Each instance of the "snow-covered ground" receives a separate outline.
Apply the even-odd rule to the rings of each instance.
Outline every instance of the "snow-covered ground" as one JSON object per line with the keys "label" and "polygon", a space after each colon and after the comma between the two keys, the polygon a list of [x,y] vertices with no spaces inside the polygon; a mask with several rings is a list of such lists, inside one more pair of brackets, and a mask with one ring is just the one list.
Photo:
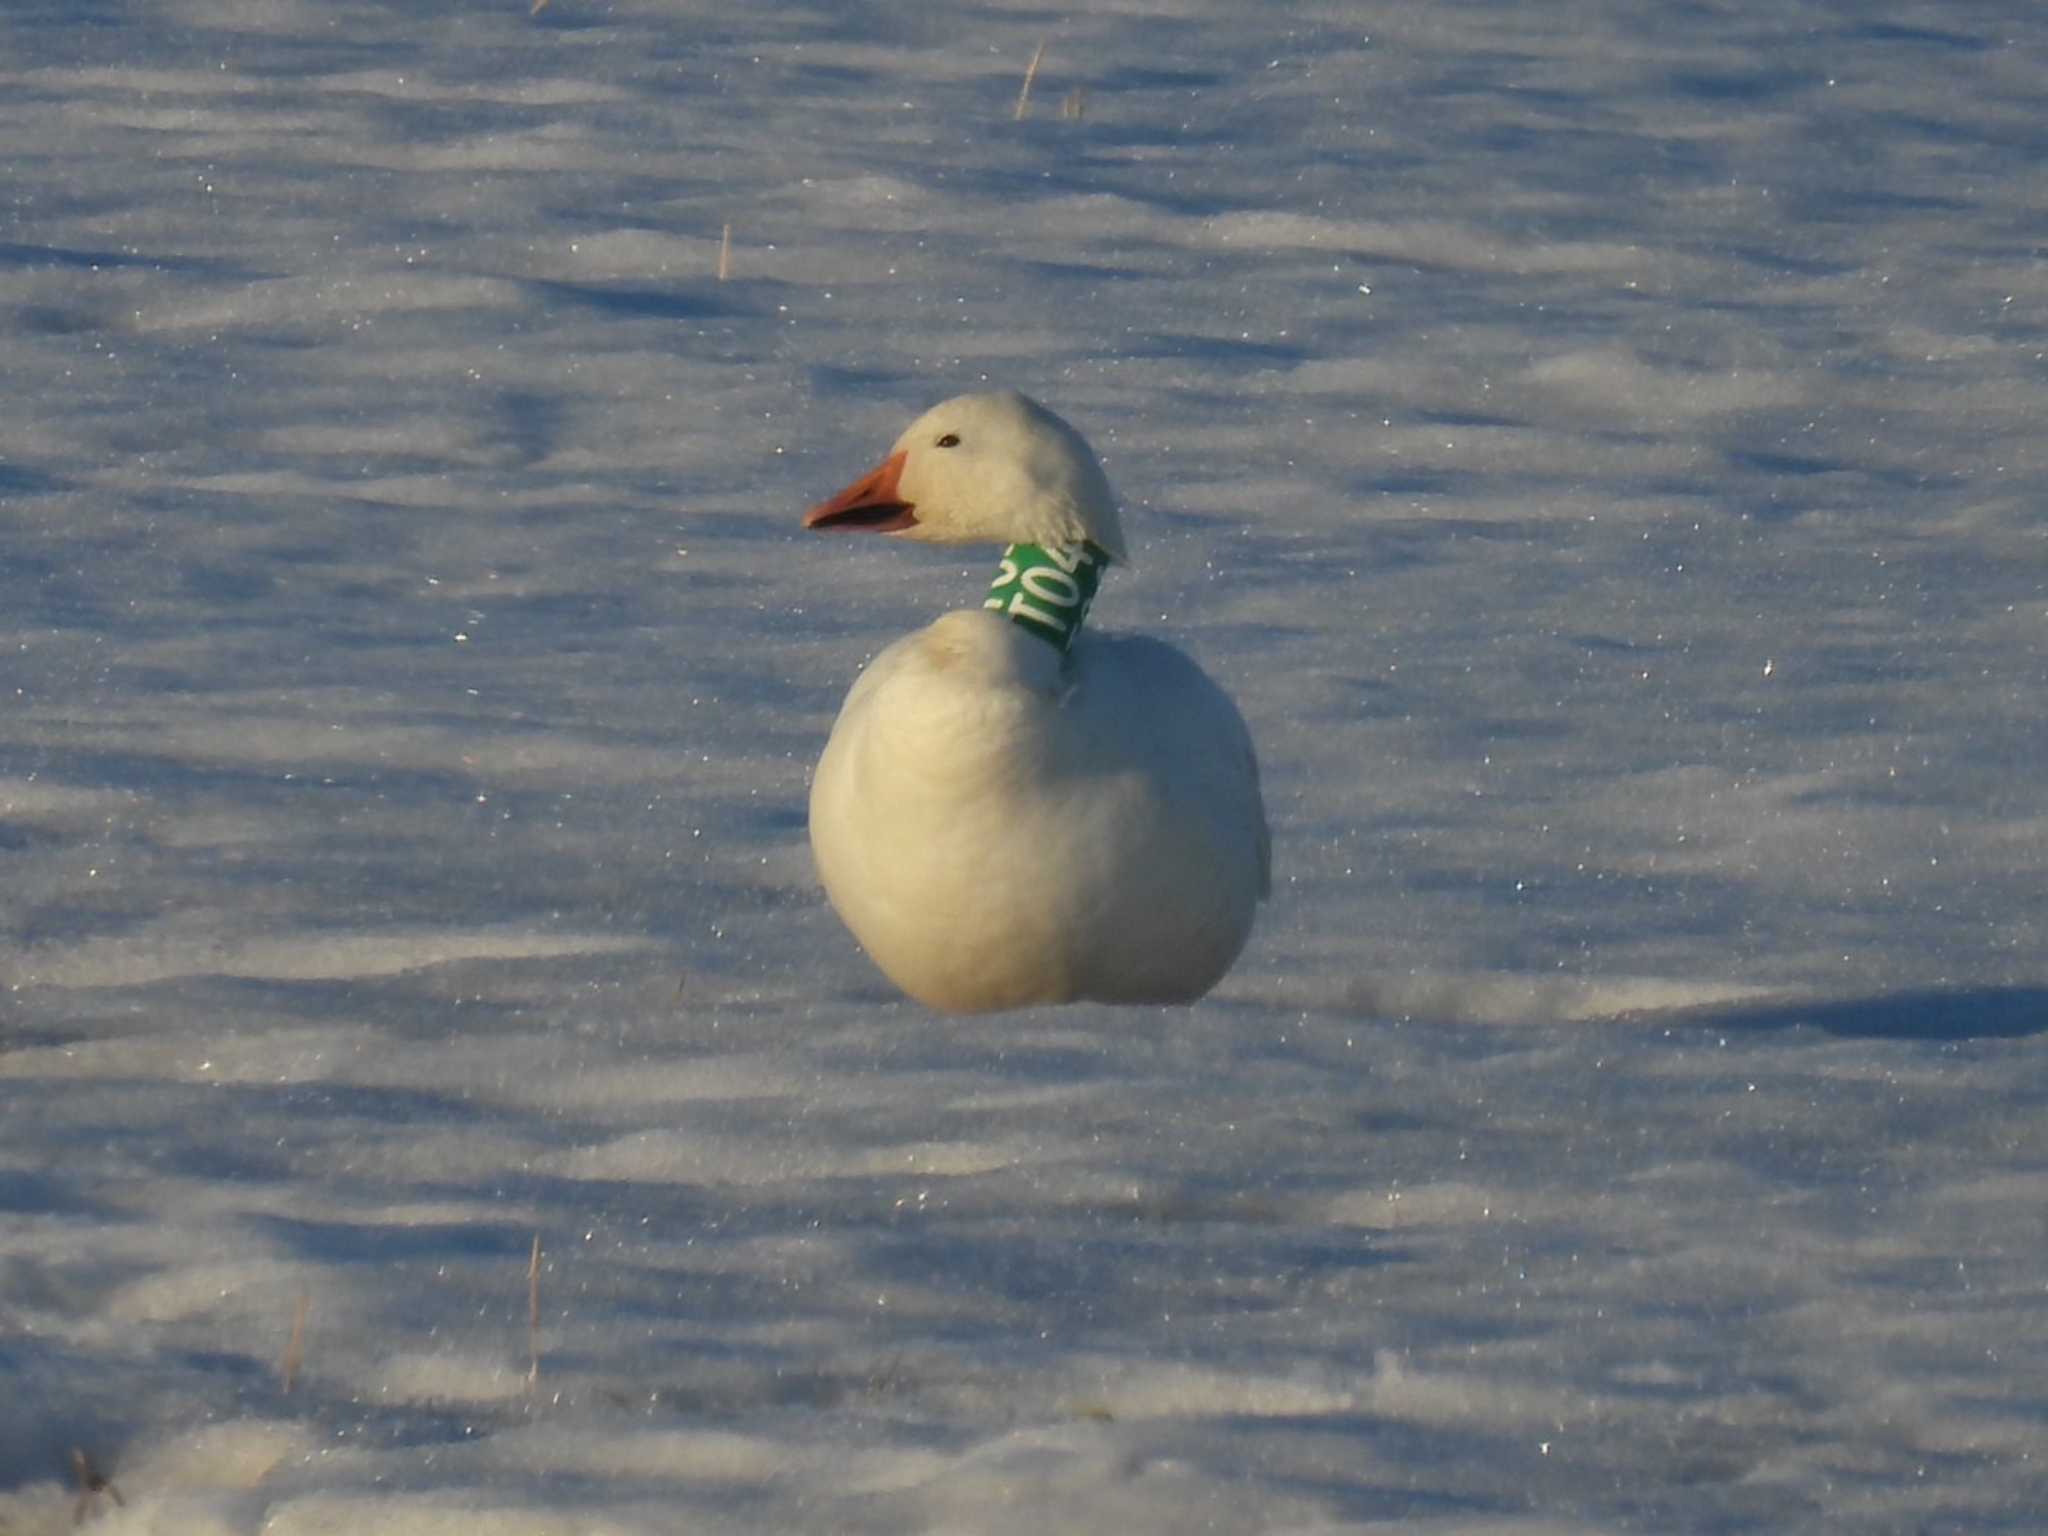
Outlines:
{"label": "snow-covered ground", "polygon": [[[2033,0],[1102,4],[443,0],[5,0],[0,24],[0,1518],[5,1530],[209,1533],[822,1531],[2039,1532],[2048,1503],[2048,110],[2048,18]],[[1124,496],[1136,563],[1108,580],[1092,622],[1174,637],[1238,695],[1261,746],[1276,837],[1276,893],[1238,970],[1198,1008],[939,1019],[894,997],[821,902],[803,835],[805,779],[848,681],[885,640],[979,594],[994,557],[799,534],[801,509],[867,467],[917,408],[986,379],[1040,396],[1091,435]],[[119,1489],[80,1500],[74,1447]]]}

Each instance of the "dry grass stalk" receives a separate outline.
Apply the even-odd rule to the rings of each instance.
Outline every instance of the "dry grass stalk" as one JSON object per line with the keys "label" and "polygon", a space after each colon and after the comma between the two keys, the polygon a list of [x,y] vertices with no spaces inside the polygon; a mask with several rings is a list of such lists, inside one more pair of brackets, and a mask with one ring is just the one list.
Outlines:
{"label": "dry grass stalk", "polygon": [[532,0],[532,4],[529,13],[530,17],[536,16],[549,4],[549,0]]}
{"label": "dry grass stalk", "polygon": [[722,228],[717,268],[717,280],[721,282],[726,281],[730,274],[731,240],[732,225],[727,221]]}
{"label": "dry grass stalk", "polygon": [[1014,119],[1020,121],[1028,115],[1031,90],[1046,48],[1046,41],[1041,40],[1033,54],[1024,76],[1014,111]]}
{"label": "dry grass stalk", "polygon": [[527,1388],[529,1396],[537,1390],[540,1350],[540,1270],[541,1246],[540,1234],[536,1232],[533,1238],[528,1272],[529,1326],[529,1356],[530,1360]]}
{"label": "dry grass stalk", "polygon": [[282,1392],[288,1395],[293,1389],[297,1375],[303,1363],[305,1329],[310,1310],[310,1295],[302,1291],[296,1302],[291,1332],[281,1364]]}
{"label": "dry grass stalk", "polygon": [[95,1512],[99,1495],[103,1493],[109,1496],[117,1507],[125,1508],[125,1499],[110,1478],[99,1470],[88,1453],[81,1447],[73,1447],[71,1454],[71,1466],[77,1490],[73,1511],[73,1525],[82,1524],[89,1515]]}

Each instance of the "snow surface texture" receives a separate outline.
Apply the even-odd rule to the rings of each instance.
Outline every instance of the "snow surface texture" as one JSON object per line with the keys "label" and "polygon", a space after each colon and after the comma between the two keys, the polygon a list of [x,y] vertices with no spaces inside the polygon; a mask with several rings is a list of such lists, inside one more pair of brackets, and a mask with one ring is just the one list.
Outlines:
{"label": "snow surface texture", "polygon": [[[2048,1499],[2048,785],[2047,21],[2035,1],[1244,5],[1241,0],[798,4],[436,0],[9,0],[2,8],[0,748],[0,1519],[6,1531],[325,1532],[2039,1531]],[[1276,894],[1238,971],[1196,1009],[938,1020],[890,995],[816,893],[801,822],[807,770],[862,659],[985,585],[991,560],[795,531],[801,509],[865,468],[917,408],[985,381],[1040,395],[1091,435],[1123,493],[1137,561],[1107,582],[1094,621],[1172,636],[1237,693],[1262,745],[1276,836]],[[74,1446],[120,1491],[78,1496]]]}

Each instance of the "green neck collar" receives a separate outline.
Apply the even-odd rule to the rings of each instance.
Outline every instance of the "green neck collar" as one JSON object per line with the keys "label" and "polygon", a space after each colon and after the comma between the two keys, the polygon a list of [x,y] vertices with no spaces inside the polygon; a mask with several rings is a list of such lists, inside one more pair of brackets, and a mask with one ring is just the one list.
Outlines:
{"label": "green neck collar", "polygon": [[997,576],[990,587],[983,607],[1001,612],[1021,628],[1065,653],[1078,633],[1111,557],[1091,540],[1052,548],[1027,543],[1011,544],[1005,549]]}

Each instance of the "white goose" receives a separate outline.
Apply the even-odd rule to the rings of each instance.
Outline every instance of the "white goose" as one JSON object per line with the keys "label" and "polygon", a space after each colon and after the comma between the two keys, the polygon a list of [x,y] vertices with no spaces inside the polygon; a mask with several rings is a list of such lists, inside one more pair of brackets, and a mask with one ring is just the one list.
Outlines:
{"label": "white goose", "polygon": [[1086,1000],[1125,1004],[1188,1003],[1207,992],[1239,956],[1269,882],[1269,839],[1253,748],[1238,709],[1187,655],[1156,639],[1077,633],[1103,567],[1126,556],[1114,495],[1090,447],[1068,423],[1020,393],[966,394],[930,409],[905,431],[879,468],[805,515],[804,527],[869,530],[930,542],[1009,544],[986,607],[948,613],[880,653],[851,688],[813,778],[809,835],[830,902],[881,970],[905,993],[939,1011],[967,1013]]}

